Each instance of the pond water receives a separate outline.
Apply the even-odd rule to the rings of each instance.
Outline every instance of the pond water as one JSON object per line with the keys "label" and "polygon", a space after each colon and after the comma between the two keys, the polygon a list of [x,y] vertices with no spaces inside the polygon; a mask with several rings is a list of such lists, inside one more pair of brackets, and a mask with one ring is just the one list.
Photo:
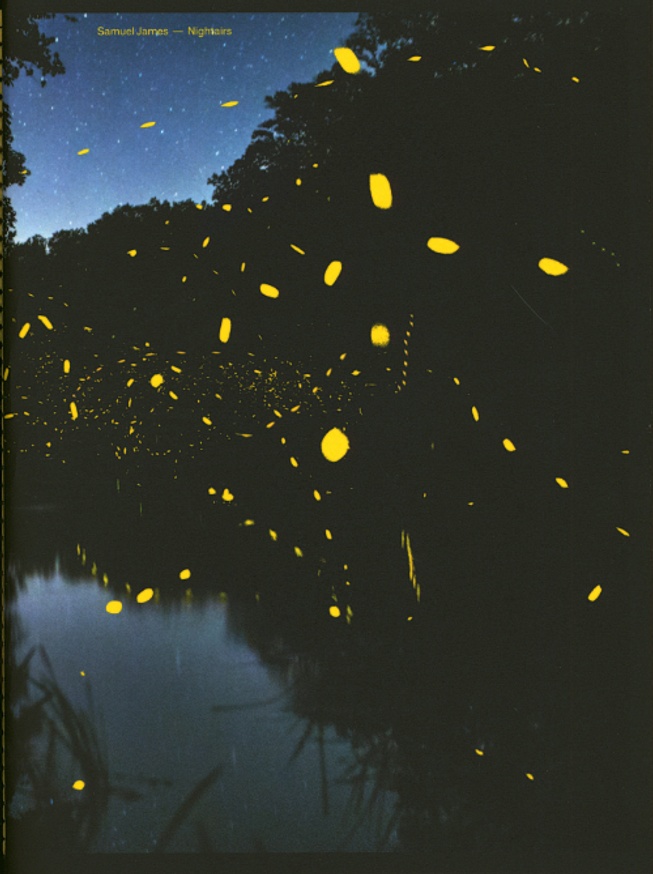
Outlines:
{"label": "pond water", "polygon": [[[101,852],[151,852],[186,797],[214,768],[218,776],[199,797],[165,848],[178,852],[198,851],[198,833],[206,837],[215,852],[277,851],[281,852],[370,851],[376,848],[375,826],[368,819],[355,828],[355,819],[346,813],[353,789],[340,780],[353,761],[351,745],[330,726],[314,730],[290,709],[289,680],[273,670],[230,628],[230,606],[224,596],[175,604],[127,602],[118,616],[105,611],[111,595],[94,576],[72,580],[57,567],[53,575],[27,575],[19,588],[10,612],[22,638],[16,654],[20,658],[33,646],[43,646],[53,664],[58,686],[75,708],[84,709],[90,684],[95,704],[95,720],[102,739],[111,780],[143,794],[135,801],[112,798],[94,848]],[[375,822],[391,812],[394,793],[383,792],[376,805]],[[82,775],[73,771],[58,776],[68,786]]]}
{"label": "pond water", "polygon": [[[623,831],[626,785],[619,780],[631,751],[620,744],[627,715],[622,699],[627,677],[625,661],[596,647],[619,627],[617,611],[587,615],[582,601],[557,586],[558,601],[569,605],[568,631],[559,624],[560,609],[542,607],[557,579],[544,561],[526,568],[499,563],[490,511],[479,517],[474,555],[457,553],[441,578],[436,573],[443,547],[415,522],[410,533],[352,544],[348,566],[353,583],[333,593],[329,564],[313,566],[292,551],[268,548],[256,526],[226,526],[223,517],[179,512],[177,499],[140,506],[121,494],[94,504],[17,508],[12,516],[8,575],[9,833],[13,848],[132,854],[168,853],[261,854],[382,854],[388,865],[396,853],[419,855],[441,866],[424,870],[490,871],[488,857],[522,857],[527,871],[533,854],[546,854],[553,870],[569,870],[567,854],[590,834],[607,845]],[[423,595],[418,602],[407,554],[412,552]]]}

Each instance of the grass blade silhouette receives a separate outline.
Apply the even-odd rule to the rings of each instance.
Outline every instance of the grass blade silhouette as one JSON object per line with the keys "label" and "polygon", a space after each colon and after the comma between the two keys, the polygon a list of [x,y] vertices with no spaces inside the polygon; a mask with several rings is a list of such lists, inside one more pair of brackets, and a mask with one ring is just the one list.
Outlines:
{"label": "grass blade silhouette", "polygon": [[293,763],[298,758],[309,739],[312,733],[315,723],[309,720],[303,733],[293,752],[288,761],[287,766]]}
{"label": "grass blade silhouette", "polygon": [[157,843],[156,853],[164,851],[177,831],[201,797],[216,781],[220,777],[224,770],[222,765],[218,765],[211,771],[195,786],[184,800],[171,819],[163,831]]}

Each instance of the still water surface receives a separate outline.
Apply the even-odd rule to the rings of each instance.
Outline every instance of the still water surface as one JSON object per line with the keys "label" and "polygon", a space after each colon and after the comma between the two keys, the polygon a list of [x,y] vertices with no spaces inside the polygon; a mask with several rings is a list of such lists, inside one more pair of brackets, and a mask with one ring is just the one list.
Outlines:
{"label": "still water surface", "polygon": [[[58,685],[76,708],[85,708],[89,683],[95,700],[97,728],[103,741],[111,781],[137,789],[144,797],[131,802],[112,797],[95,849],[102,852],[149,852],[156,849],[159,836],[189,793],[214,768],[221,767],[220,776],[195,803],[167,848],[177,852],[198,851],[198,829],[208,837],[215,852],[278,851],[282,852],[375,851],[375,829],[392,810],[394,793],[383,791],[375,804],[375,824],[364,820],[357,828],[347,806],[352,789],[340,780],[354,760],[350,744],[330,726],[309,733],[307,743],[297,748],[310,726],[290,710],[288,679],[273,670],[230,628],[230,604],[223,598],[175,604],[126,602],[120,615],[110,615],[105,608],[112,595],[94,577],[72,580],[57,565],[53,575],[27,575],[17,592],[11,612],[21,633],[18,658],[33,646],[43,645],[53,664]],[[60,774],[72,786],[79,773]]]}

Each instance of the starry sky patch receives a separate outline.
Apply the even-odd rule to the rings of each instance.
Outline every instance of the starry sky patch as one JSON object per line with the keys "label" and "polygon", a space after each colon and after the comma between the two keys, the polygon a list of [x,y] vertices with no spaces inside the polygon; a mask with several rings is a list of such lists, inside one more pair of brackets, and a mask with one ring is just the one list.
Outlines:
{"label": "starry sky patch", "polygon": [[[227,169],[245,150],[255,129],[273,113],[265,107],[264,99],[294,82],[308,82],[335,63],[334,51],[354,29],[356,13],[189,14],[116,14],[78,14],[74,23],[61,16],[39,23],[44,33],[57,38],[54,46],[67,69],[42,88],[36,78],[20,77],[6,93],[13,116],[14,147],[25,154],[30,174],[23,186],[8,189],[17,214],[17,242],[38,234],[47,237],[57,230],[83,227],[119,205],[147,203],[150,199],[210,201],[212,190],[207,177]],[[137,36],[139,29],[168,29],[168,36]],[[98,28],[126,31],[134,27],[134,35],[98,35]],[[193,35],[188,28],[224,30],[232,33]]]}

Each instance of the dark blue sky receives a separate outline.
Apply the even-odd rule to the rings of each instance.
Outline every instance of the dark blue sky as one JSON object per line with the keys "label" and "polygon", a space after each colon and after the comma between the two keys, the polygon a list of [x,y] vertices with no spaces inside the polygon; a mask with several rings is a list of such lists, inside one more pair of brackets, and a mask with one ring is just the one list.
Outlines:
{"label": "dark blue sky", "polygon": [[[36,78],[21,77],[6,93],[13,115],[14,147],[25,154],[31,174],[22,187],[14,186],[8,191],[17,213],[17,240],[40,234],[47,237],[57,230],[84,226],[121,203],[145,203],[153,197],[170,200],[210,200],[211,188],[205,181],[214,172],[228,168],[244,151],[255,128],[272,113],[264,107],[264,97],[294,82],[307,82],[334,63],[333,49],[342,44],[354,28],[356,13],[185,14],[78,14],[74,24],[61,17],[40,23],[43,31],[58,38],[56,47],[66,68],[66,74],[49,80],[43,89]],[[168,28],[169,37],[98,36],[99,28]],[[232,35],[195,37],[187,34],[188,26],[231,28]],[[238,100],[238,106],[224,109],[220,104]],[[155,126],[141,129],[141,124],[153,121]]]}

